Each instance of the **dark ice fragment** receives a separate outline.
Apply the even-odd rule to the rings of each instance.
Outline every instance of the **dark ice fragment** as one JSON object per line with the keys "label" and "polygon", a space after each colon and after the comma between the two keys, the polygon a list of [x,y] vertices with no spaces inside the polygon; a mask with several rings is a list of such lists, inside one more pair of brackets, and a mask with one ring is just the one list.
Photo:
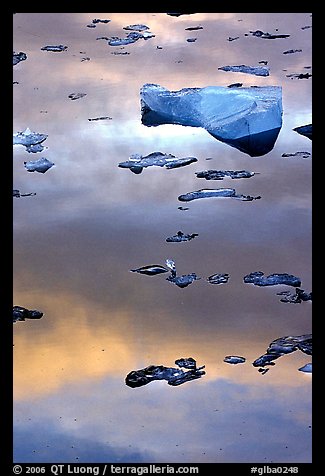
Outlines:
{"label": "dark ice fragment", "polygon": [[222,273],[218,274],[214,274],[208,277],[207,280],[210,284],[223,284],[228,282],[229,278],[229,274],[225,273]]}
{"label": "dark ice fragment", "polygon": [[227,65],[228,66],[224,66],[217,68],[220,70],[232,72],[237,72],[251,74],[259,76],[269,76],[269,68],[264,66],[255,66],[239,65],[235,65],[231,66]]}
{"label": "dark ice fragment", "polygon": [[150,365],[142,369],[132,371],[126,376],[125,381],[126,385],[135,388],[140,387],[149,383],[154,380],[167,380],[167,383],[172,386],[177,386],[189,381],[200,378],[205,375],[205,371],[201,370],[206,366],[196,367],[196,361],[190,357],[186,359],[182,358],[175,361],[176,365],[190,369],[185,371],[180,368],[168,367],[161,365]]}
{"label": "dark ice fragment", "polygon": [[105,119],[111,120],[112,118],[113,117],[105,116],[99,116],[101,117],[89,118],[88,117],[88,121],[92,121],[107,120]]}
{"label": "dark ice fragment", "polygon": [[238,356],[226,356],[223,361],[227,363],[233,364],[244,363],[245,363],[246,359],[244,357]]}
{"label": "dark ice fragment", "polygon": [[88,94],[84,93],[79,92],[77,93],[72,93],[67,96],[72,100],[76,100],[81,98],[87,95]]}
{"label": "dark ice fragment", "polygon": [[234,170],[205,170],[207,171],[196,172],[196,176],[199,178],[204,178],[207,180],[222,180],[226,177],[230,177],[232,179],[249,178],[255,175],[255,173],[244,170],[232,171]]}
{"label": "dark ice fragment", "polygon": [[284,273],[275,273],[265,277],[264,272],[258,271],[257,272],[253,272],[243,277],[245,283],[251,283],[258,286],[269,286],[281,284],[290,285],[290,286],[299,287],[301,286],[301,282],[300,278],[290,274]]}
{"label": "dark ice fragment", "polygon": [[142,157],[140,154],[133,154],[128,161],[122,162],[118,164],[119,167],[124,168],[129,168],[133,173],[140,174],[144,168],[152,166],[156,166],[165,167],[168,169],[172,169],[188,165],[192,163],[197,161],[197,158],[193,157],[178,158],[171,154],[165,154],[161,152],[154,152]]}
{"label": "dark ice fragment", "polygon": [[312,140],[312,124],[307,124],[309,125],[300,126],[293,129],[293,130],[302,135]]}
{"label": "dark ice fragment", "polygon": [[68,47],[60,44],[61,45],[50,45],[42,47],[41,50],[45,51],[60,52],[67,50]]}
{"label": "dark ice fragment", "polygon": [[122,28],[126,30],[139,31],[137,32],[148,30],[149,28],[149,27],[143,24],[132,24]]}
{"label": "dark ice fragment", "polygon": [[161,265],[149,265],[138,268],[129,270],[132,272],[135,272],[151,276],[167,272],[169,271],[168,269]]}
{"label": "dark ice fragment", "polygon": [[291,294],[290,291],[285,291],[277,293],[277,295],[280,295],[285,296],[280,299],[281,302],[290,303],[299,303],[309,301],[313,300],[312,299],[312,292],[308,293],[306,293],[303,289],[297,288],[295,290],[295,294]]}
{"label": "dark ice fragment", "polygon": [[30,310],[26,308],[19,306],[14,306],[13,309],[13,322],[20,321],[25,321],[25,319],[39,319],[43,316],[43,312],[35,310]]}
{"label": "dark ice fragment", "polygon": [[284,54],[292,54],[298,52],[302,52],[302,49],[289,49],[291,50],[287,50],[282,53]]}
{"label": "dark ice fragment", "polygon": [[185,194],[180,195],[178,198],[179,201],[184,201],[186,202],[194,200],[204,198],[217,197],[230,197],[242,200],[243,201],[250,201],[262,198],[259,196],[254,197],[248,195],[236,194],[235,189],[229,188],[222,188],[218,189],[202,189],[197,191],[189,192]]}
{"label": "dark ice fragment", "polygon": [[185,234],[181,231],[178,231],[177,234],[170,237],[166,238],[166,242],[178,242],[189,241],[199,235],[197,233],[189,234]]}
{"label": "dark ice fragment", "polygon": [[255,367],[263,367],[271,365],[275,365],[274,360],[276,360],[280,357],[291,353],[297,350],[299,350],[308,355],[312,355],[312,334],[305,334],[307,335],[293,336],[287,336],[276,339],[272,341],[267,349],[266,353],[261,356],[254,361],[252,365]]}
{"label": "dark ice fragment", "polygon": [[254,36],[265,39],[273,39],[282,38],[286,38],[290,36],[289,34],[271,34],[267,32],[264,32],[260,30],[255,30],[257,31],[250,31],[253,37]]}
{"label": "dark ice fragment", "polygon": [[92,22],[94,24],[101,23],[105,23],[105,24],[110,22],[112,20],[108,19],[93,19]]}
{"label": "dark ice fragment", "polygon": [[313,76],[311,74],[307,72],[308,73],[295,73],[287,74],[286,77],[301,79],[308,79]]}
{"label": "dark ice fragment", "polygon": [[226,87],[230,88],[238,88],[243,86],[243,83],[236,82],[238,83],[232,83]]}
{"label": "dark ice fragment", "polygon": [[284,153],[283,152],[282,157],[296,157],[307,158],[311,156],[311,154],[310,152],[298,151],[294,153]]}
{"label": "dark ice fragment", "polygon": [[17,189],[13,189],[13,197],[18,198],[28,196],[33,196],[37,194],[34,192],[26,193],[22,193]]}
{"label": "dark ice fragment", "polygon": [[172,275],[167,277],[166,280],[175,284],[180,288],[184,288],[191,284],[193,281],[201,279],[195,274],[197,273],[190,273],[190,274],[178,276],[172,276]]}
{"label": "dark ice fragment", "polygon": [[17,53],[13,52],[13,66],[19,63],[19,62],[23,61],[27,59],[27,57],[26,53],[22,52]]}

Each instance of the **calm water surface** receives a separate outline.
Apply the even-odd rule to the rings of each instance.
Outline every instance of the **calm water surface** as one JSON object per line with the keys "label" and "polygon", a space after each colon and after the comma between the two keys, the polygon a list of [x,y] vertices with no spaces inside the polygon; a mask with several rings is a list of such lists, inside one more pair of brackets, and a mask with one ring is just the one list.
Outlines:
{"label": "calm water surface", "polygon": [[[18,13],[14,15],[14,52],[24,51],[28,58],[14,67],[13,133],[29,128],[48,135],[43,152],[27,153],[23,146],[14,146],[13,168],[14,187],[23,193],[36,192],[36,196],[14,198],[14,304],[43,311],[43,319],[14,323],[14,458],[15,462],[215,462],[311,462],[311,375],[297,371],[312,358],[299,351],[280,358],[264,376],[250,364],[278,337],[311,333],[311,302],[284,304],[276,293],[291,288],[281,285],[263,288],[243,283],[243,276],[254,271],[293,274],[301,278],[302,288],[311,292],[311,158],[282,157],[282,153],[311,152],[311,140],[296,133],[292,128],[311,123],[311,80],[286,75],[311,72],[311,14],[304,13],[199,13],[175,17],[162,13]],[[283,125],[273,150],[263,156],[254,158],[213,138],[204,129],[174,125],[147,127],[141,123],[139,90],[146,83],[157,83],[173,91],[186,87],[226,86],[237,81],[249,86],[275,85],[283,88]],[[175,359],[192,356],[207,372],[201,379],[174,388],[160,380],[135,390],[125,385],[124,378],[130,371],[152,365],[174,366]],[[139,176],[117,166],[135,153],[143,155],[158,151],[181,157],[195,156],[199,162],[178,169],[146,168]],[[164,264],[166,258],[174,259],[179,274],[196,273],[201,279],[182,289],[166,281],[166,275],[150,276],[130,273],[130,269],[151,264]],[[228,199],[206,199],[188,203],[188,210],[179,210],[178,196],[193,190],[233,186],[238,193],[262,197],[252,203]],[[140,23],[148,25],[155,37],[122,47],[110,47],[100,36],[126,37],[125,26]],[[199,180],[194,173],[206,169],[258,171],[251,179],[214,181]],[[267,78],[218,70],[222,65],[257,65],[266,60],[271,72]],[[23,162],[45,157],[56,165],[44,174],[27,172]],[[188,243],[169,243],[165,240],[179,230],[199,235]],[[248,32],[258,30],[291,35],[287,38],[268,40],[253,36]],[[211,286],[205,279],[215,273],[229,273],[229,283]],[[245,356],[246,364],[233,365],[222,362],[226,355]],[[69,47],[63,52],[41,51],[44,46],[61,44]],[[92,28],[87,27],[95,18],[112,20]],[[87,95],[77,100],[68,99],[69,94],[81,92]],[[93,121],[87,119],[104,116],[112,119]],[[201,25],[203,29],[190,31],[185,28]],[[289,49],[303,50],[283,55]]]}

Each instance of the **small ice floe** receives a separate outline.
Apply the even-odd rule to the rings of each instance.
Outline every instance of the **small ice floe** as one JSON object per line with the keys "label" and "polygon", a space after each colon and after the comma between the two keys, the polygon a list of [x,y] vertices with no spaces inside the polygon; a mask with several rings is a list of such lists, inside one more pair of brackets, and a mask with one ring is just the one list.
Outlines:
{"label": "small ice floe", "polygon": [[300,134],[312,140],[312,124],[307,124],[309,125],[300,126],[293,129],[295,131],[299,134]]}
{"label": "small ice floe", "polygon": [[129,270],[132,272],[136,272],[141,274],[145,274],[146,275],[151,276],[167,272],[169,271],[167,268],[161,265],[146,265],[148,266],[144,266],[134,269]]}
{"label": "small ice floe", "polygon": [[302,49],[289,49],[291,50],[287,50],[282,53],[284,54],[293,54],[298,52],[302,52]]}
{"label": "small ice floe", "polygon": [[136,174],[140,174],[144,168],[152,166],[166,167],[168,169],[172,169],[188,165],[192,163],[197,161],[197,158],[193,157],[178,158],[171,154],[167,154],[160,152],[153,152],[146,156],[143,156],[139,154],[133,154],[128,161],[122,162],[118,164],[119,167],[124,168],[129,168],[132,172]]}
{"label": "small ice floe", "polygon": [[13,52],[13,66],[19,63],[19,62],[23,61],[27,59],[27,57],[26,53],[22,52],[17,53]]}
{"label": "small ice floe", "polygon": [[244,201],[250,201],[262,198],[259,196],[254,197],[249,195],[236,194],[236,190],[232,188],[220,188],[218,189],[202,189],[197,191],[189,192],[185,194],[180,195],[178,198],[179,201],[184,201],[186,202],[198,199],[205,198],[219,198],[230,197],[238,199]]}
{"label": "small ice floe", "polygon": [[308,73],[291,73],[286,75],[286,77],[288,77],[292,79],[294,78],[299,79],[309,79],[313,75],[307,72]]}
{"label": "small ice floe", "polygon": [[149,27],[147,25],[141,24],[133,24],[122,28],[125,30],[138,31],[138,32],[142,31],[149,30]]}
{"label": "small ice floe", "polygon": [[221,273],[217,274],[214,274],[208,277],[207,280],[210,284],[221,284],[228,283],[229,278],[229,274],[225,273]]}
{"label": "small ice floe", "polygon": [[245,363],[246,359],[244,357],[238,356],[226,356],[223,360],[224,362],[232,364]]}
{"label": "small ice floe", "polygon": [[299,350],[308,355],[312,355],[312,334],[305,334],[307,335],[293,336],[287,336],[276,339],[272,341],[267,349],[266,353],[261,356],[255,360],[252,364],[255,367],[275,366],[274,360],[276,360],[280,357],[291,353],[297,350]]}
{"label": "small ice floe", "polygon": [[92,121],[107,120],[112,120],[112,117],[106,116],[99,116],[101,117],[89,118],[88,117],[88,121]]}
{"label": "small ice floe", "polygon": [[[40,144],[47,139],[48,135],[35,132],[33,132],[27,127],[24,131],[13,134],[13,145],[22,145],[26,147],[26,148],[31,148],[31,146],[36,146],[34,145]],[[28,152],[33,152],[32,148]]]}
{"label": "small ice floe", "polygon": [[42,318],[43,314],[43,312],[35,310],[30,310],[26,308],[19,306],[14,306],[13,309],[13,322],[21,321],[25,321],[27,319],[38,319]]}
{"label": "small ice floe", "polygon": [[300,368],[297,370],[307,373],[312,373],[312,363],[309,363]]}
{"label": "small ice floe", "polygon": [[72,100],[76,100],[81,98],[87,95],[88,94],[79,92],[77,93],[72,93],[68,95],[68,99],[69,98]]}
{"label": "small ice floe", "polygon": [[278,295],[285,296],[280,299],[281,302],[290,303],[299,303],[312,300],[312,292],[308,293],[306,293],[303,289],[297,288],[296,287],[294,295],[289,291],[283,291],[276,294]]}
{"label": "small ice floe", "polygon": [[[126,375],[125,382],[127,386],[134,388],[143,386],[155,380],[166,380],[169,385],[173,386],[177,386],[189,381],[200,378],[205,375],[204,366],[196,367],[196,361],[190,357],[188,358],[181,358],[176,360],[175,363],[179,368],[171,367],[166,367],[162,365],[150,365],[142,369],[133,371],[132,371]],[[190,369],[186,371],[182,370],[182,368]]]}
{"label": "small ice floe", "polygon": [[198,39],[195,37],[191,37],[193,38],[187,38],[186,41],[189,42],[194,42]]}
{"label": "small ice floe", "polygon": [[189,241],[193,239],[198,235],[197,233],[189,234],[185,234],[181,231],[178,231],[177,234],[170,237],[166,238],[166,242],[180,242]]}
{"label": "small ice floe", "polygon": [[108,19],[93,19],[92,22],[94,24],[102,23],[106,24],[110,22],[112,20]]}
{"label": "small ice floe", "polygon": [[166,259],[165,263],[166,263],[172,274],[165,279],[181,288],[184,288],[191,284],[193,281],[201,279],[201,278],[196,275],[196,273],[189,273],[191,274],[177,276],[177,273],[175,264],[174,260],[170,259]]}
{"label": "small ice floe", "polygon": [[234,170],[205,170],[207,171],[196,172],[196,176],[199,178],[204,178],[207,180],[222,180],[226,177],[230,177],[232,179],[249,178],[255,175],[255,172],[252,172],[244,170],[232,171]]}
{"label": "small ice floe", "polygon": [[264,39],[270,39],[287,38],[291,36],[288,34],[271,34],[267,32],[264,32],[260,30],[256,30],[254,31],[250,31],[250,34],[253,36],[258,37]]}
{"label": "small ice floe", "polygon": [[54,163],[45,158],[40,158],[40,159],[33,161],[24,162],[24,165],[28,172],[33,172],[35,171],[40,173],[44,173],[48,170],[55,165]]}
{"label": "small ice floe", "polygon": [[301,282],[300,278],[290,274],[286,273],[276,273],[265,276],[263,272],[257,271],[258,272],[253,272],[243,277],[244,283],[249,283],[253,284],[257,286],[270,286],[282,284],[297,287],[301,287]]}
{"label": "small ice floe", "polygon": [[13,197],[18,198],[28,196],[33,196],[37,194],[34,192],[26,193],[22,193],[17,189],[13,189]]}
{"label": "small ice floe", "polygon": [[58,52],[66,51],[68,47],[60,44],[61,45],[48,45],[41,48],[41,50],[45,51]]}
{"label": "small ice floe", "polygon": [[203,27],[199,25],[198,26],[188,27],[184,29],[188,31],[193,31],[203,29]]}
{"label": "small ice floe", "polygon": [[155,37],[155,35],[150,32],[146,31],[141,32],[135,31],[130,31],[125,38],[121,38],[113,36],[108,41],[108,45],[111,46],[119,46],[126,45],[134,43],[140,39],[142,39],[146,40],[150,38]]}
{"label": "small ice floe", "polygon": [[183,15],[190,15],[195,13],[189,13],[181,12],[177,13],[179,12],[169,12],[171,13],[166,13],[167,15],[177,17]]}
{"label": "small ice floe", "polygon": [[191,284],[193,281],[201,279],[202,278],[198,277],[195,273],[190,273],[190,274],[178,276],[167,276],[166,280],[173,283],[179,287],[184,288]]}
{"label": "small ice floe", "polygon": [[228,66],[222,66],[217,69],[229,72],[237,72],[251,74],[258,76],[269,76],[269,68],[265,66],[256,66],[236,65],[232,66],[226,65]]}
{"label": "small ice floe", "polygon": [[28,146],[26,146],[26,151],[29,153],[34,153],[41,152],[46,149],[48,149],[49,148],[44,146],[40,143],[36,143],[38,144],[32,144]]}
{"label": "small ice floe", "polygon": [[234,41],[240,38],[238,36],[236,37],[230,37],[230,36],[226,39],[230,42]]}
{"label": "small ice floe", "polygon": [[294,153],[284,153],[283,152],[282,157],[293,157],[308,158],[312,155],[311,154],[310,152],[298,151]]}

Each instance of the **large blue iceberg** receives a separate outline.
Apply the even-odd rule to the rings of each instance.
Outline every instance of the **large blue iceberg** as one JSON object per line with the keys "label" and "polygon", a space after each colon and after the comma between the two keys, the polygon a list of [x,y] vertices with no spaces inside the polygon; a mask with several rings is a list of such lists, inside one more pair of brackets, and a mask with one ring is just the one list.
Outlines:
{"label": "large blue iceberg", "polygon": [[282,125],[282,90],[281,86],[245,87],[239,87],[231,88],[219,86],[210,86],[202,88],[185,88],[178,91],[171,91],[157,84],[145,84],[140,91],[142,123],[147,126],[157,126],[163,124],[177,124],[186,126],[203,127],[215,138],[230,145],[251,156],[262,156],[272,150]]}

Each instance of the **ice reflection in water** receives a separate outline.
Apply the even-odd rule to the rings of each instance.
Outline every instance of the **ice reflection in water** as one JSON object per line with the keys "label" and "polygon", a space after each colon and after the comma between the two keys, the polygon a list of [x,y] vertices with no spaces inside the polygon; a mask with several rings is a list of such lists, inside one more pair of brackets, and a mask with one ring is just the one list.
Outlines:
{"label": "ice reflection in water", "polygon": [[[14,131],[39,131],[47,135],[45,157],[57,166],[47,174],[27,174],[23,164],[29,159],[26,146],[14,146],[14,189],[37,194],[14,202],[14,302],[27,309],[41,309],[47,318],[14,324],[14,428],[16,461],[51,462],[123,461],[130,462],[294,462],[311,460],[311,396],[309,375],[296,370],[306,364],[304,352],[291,352],[263,379],[249,363],[265,351],[265,344],[278,336],[302,336],[310,332],[311,303],[291,307],[274,298],[274,289],[244,285],[242,277],[252,270],[262,269],[266,275],[288,272],[300,277],[304,289],[311,290],[311,160],[282,159],[283,152],[311,151],[311,140],[293,129],[311,122],[311,79],[286,78],[286,72],[300,74],[310,63],[310,29],[302,30],[310,21],[309,14],[184,14],[178,16],[148,13],[20,14],[14,15],[14,52],[25,52],[27,58],[14,66]],[[243,88],[280,85],[284,106],[283,123],[272,150],[256,159],[216,139],[201,128],[171,124],[148,128],[141,123],[140,89],[146,83],[161,84],[171,91],[242,83]],[[236,193],[263,197],[248,204],[237,200],[215,199],[189,202],[185,212],[179,210],[177,196],[198,188],[196,172],[204,170],[208,156],[211,170],[256,172],[251,181],[236,180]],[[133,392],[124,382],[129,369],[144,369],[150,363],[172,363],[177,355],[192,355],[206,366],[205,377],[174,388],[158,380]],[[139,177],[117,167],[136,153],[144,157],[154,151],[165,151],[179,158],[196,157],[198,163],[168,171],[160,167],[149,167]],[[215,276],[221,286],[211,286],[204,278],[183,290],[164,280],[171,272],[166,264],[166,276],[138,276],[128,271],[142,265],[160,263],[165,269],[165,260],[172,251],[180,275]],[[122,46],[108,46],[109,37],[126,38],[126,25],[148,25],[155,36]],[[223,64],[263,64],[258,61],[268,61],[270,76],[264,77],[217,70]],[[171,244],[165,240],[179,230],[200,235],[189,243]],[[290,34],[289,38],[263,39],[245,33],[257,30]],[[246,356],[246,365],[225,365],[223,359],[227,356]],[[41,52],[43,45],[68,45],[65,52]],[[188,28],[200,26],[196,42],[187,42]],[[283,55],[284,50],[302,48],[302,53]],[[87,95],[74,101],[67,96],[81,92]],[[225,270],[231,278],[225,286],[221,281]],[[109,23],[90,23],[97,19],[110,19]],[[108,116],[109,120],[88,121]],[[231,178],[224,177],[226,189]]]}

